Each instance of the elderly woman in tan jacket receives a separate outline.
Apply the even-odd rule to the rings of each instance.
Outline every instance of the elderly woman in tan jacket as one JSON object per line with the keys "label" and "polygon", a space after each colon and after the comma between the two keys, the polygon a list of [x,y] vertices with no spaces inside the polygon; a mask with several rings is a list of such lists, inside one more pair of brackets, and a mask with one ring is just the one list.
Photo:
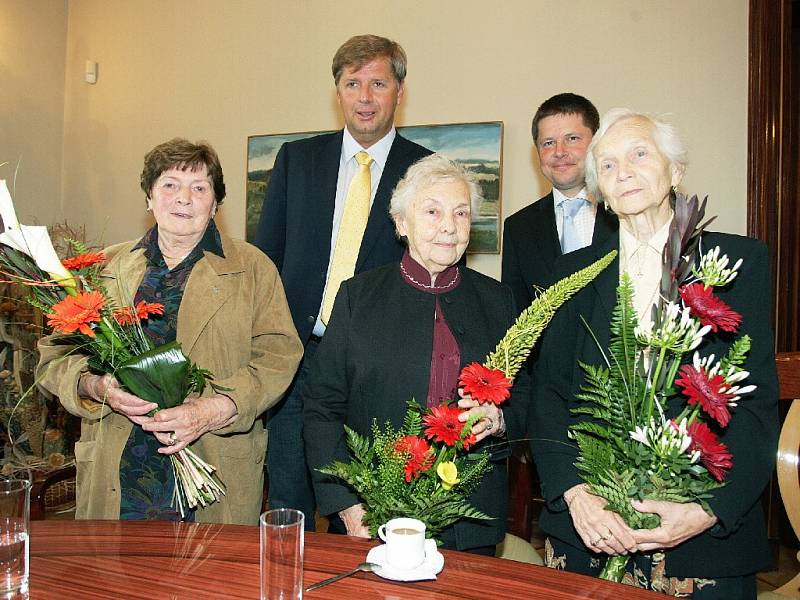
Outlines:
{"label": "elderly woman in tan jacket", "polygon": [[181,405],[147,416],[157,406],[122,390],[114,376],[90,373],[87,358],[52,336],[41,341],[40,383],[57,396],[68,411],[82,418],[81,437],[75,448],[77,467],[77,519],[180,519],[172,503],[174,485],[169,456],[189,446],[204,460],[214,465],[227,493],[220,501],[186,515],[187,519],[208,522],[256,524],[261,504],[266,435],[260,415],[279,399],[291,381],[302,354],[277,271],[265,255],[247,243],[229,238],[218,231],[212,219],[226,192],[218,156],[208,144],[175,139],[158,146],[146,155],[141,184],[156,223],[141,239],[112,246],[106,250],[107,262],[102,274],[109,296],[121,307],[141,300],[164,304],[164,316],[143,321],[144,331],[156,346],[176,339],[192,362],[212,372],[218,392],[208,388],[201,397],[190,397]]}

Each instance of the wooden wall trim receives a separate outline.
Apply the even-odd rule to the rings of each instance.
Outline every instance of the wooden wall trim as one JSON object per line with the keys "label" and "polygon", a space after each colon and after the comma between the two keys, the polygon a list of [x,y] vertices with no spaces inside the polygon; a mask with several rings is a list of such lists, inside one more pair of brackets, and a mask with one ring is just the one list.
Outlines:
{"label": "wooden wall trim", "polygon": [[767,242],[773,260],[772,271],[774,286],[774,327],[776,334],[776,346],[779,351],[800,350],[800,301],[798,297],[800,252],[798,237],[798,193],[797,189],[798,131],[796,76],[797,57],[793,47],[792,10],[792,0],[749,0],[748,146],[748,195],[747,234]]}

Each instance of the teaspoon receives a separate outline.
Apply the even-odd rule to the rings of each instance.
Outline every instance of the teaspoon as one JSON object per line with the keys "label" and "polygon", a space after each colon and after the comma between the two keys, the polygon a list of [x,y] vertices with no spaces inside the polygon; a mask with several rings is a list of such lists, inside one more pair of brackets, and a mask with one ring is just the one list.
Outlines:
{"label": "teaspoon", "polygon": [[380,566],[378,564],[367,562],[365,562],[360,564],[352,570],[343,573],[321,581],[310,586],[304,591],[310,592],[321,587],[337,581],[360,571],[365,572],[372,572],[375,568]]}

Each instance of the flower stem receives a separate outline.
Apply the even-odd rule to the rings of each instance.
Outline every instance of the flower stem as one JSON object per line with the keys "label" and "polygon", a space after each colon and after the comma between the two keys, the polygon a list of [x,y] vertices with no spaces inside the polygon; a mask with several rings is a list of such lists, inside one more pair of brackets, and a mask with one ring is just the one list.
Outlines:
{"label": "flower stem", "polygon": [[647,398],[644,415],[648,422],[652,415],[653,405],[657,386],[654,384],[658,381],[661,370],[662,370],[666,354],[666,348],[662,346],[659,353],[658,360],[654,369],[649,392]]}
{"label": "flower stem", "polygon": [[600,574],[600,578],[608,581],[621,582],[624,575],[626,566],[630,558],[629,556],[621,555],[609,556],[603,569]]}

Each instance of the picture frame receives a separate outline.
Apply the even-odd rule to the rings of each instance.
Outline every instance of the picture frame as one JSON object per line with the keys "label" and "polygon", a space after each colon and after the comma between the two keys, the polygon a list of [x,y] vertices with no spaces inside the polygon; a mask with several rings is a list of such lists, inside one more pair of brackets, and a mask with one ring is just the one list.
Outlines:
{"label": "picture frame", "polygon": [[[408,139],[442,154],[466,167],[473,172],[485,199],[477,215],[473,215],[470,242],[467,252],[473,254],[498,254],[500,250],[500,226],[502,211],[502,173],[503,121],[443,124],[397,127],[398,132]],[[327,131],[255,135],[248,137],[247,157],[246,206],[246,240],[253,243],[272,169],[279,149],[285,143],[331,132]]]}

